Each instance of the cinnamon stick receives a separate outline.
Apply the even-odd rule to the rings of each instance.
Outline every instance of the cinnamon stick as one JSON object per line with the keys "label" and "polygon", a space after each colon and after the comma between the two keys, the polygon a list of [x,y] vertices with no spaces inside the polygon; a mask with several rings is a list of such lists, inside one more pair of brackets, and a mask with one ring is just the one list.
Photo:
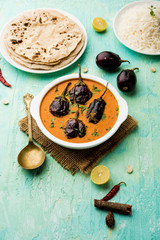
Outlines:
{"label": "cinnamon stick", "polygon": [[131,213],[131,211],[132,205],[125,204],[113,202],[104,201],[100,200],[94,199],[94,206],[99,208],[102,209],[108,210],[114,212],[126,215],[130,215]]}

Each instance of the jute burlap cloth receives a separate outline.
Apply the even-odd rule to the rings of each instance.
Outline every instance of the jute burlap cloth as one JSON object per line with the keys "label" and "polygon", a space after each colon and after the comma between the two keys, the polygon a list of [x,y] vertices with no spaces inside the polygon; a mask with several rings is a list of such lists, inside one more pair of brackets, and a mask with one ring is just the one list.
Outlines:
{"label": "jute burlap cloth", "polygon": [[[129,133],[132,130],[136,127],[138,123],[135,119],[128,115],[128,117],[125,122],[121,125],[117,132],[108,140],[102,144],[96,147],[90,149],[82,150],[74,150],[65,148],[58,145],[50,140],[41,132],[36,123],[34,119],[32,117],[32,131],[34,140],[48,153],[59,163],[60,163],[62,167],[66,169],[71,171],[72,174],[79,170],[87,174],[91,172],[92,168],[97,164],[102,157],[113,150]],[[28,134],[28,127],[27,116],[19,121],[20,130]]]}

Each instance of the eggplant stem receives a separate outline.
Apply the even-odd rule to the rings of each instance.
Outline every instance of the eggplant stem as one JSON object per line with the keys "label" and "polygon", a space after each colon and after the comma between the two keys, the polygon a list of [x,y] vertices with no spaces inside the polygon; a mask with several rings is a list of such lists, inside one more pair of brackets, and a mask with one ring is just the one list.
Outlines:
{"label": "eggplant stem", "polygon": [[130,61],[126,60],[121,60],[121,62],[128,62],[130,65]]}
{"label": "eggplant stem", "polygon": [[100,98],[102,99],[102,98],[106,92],[108,88],[108,84],[110,83],[107,82],[106,88],[104,92],[103,93]]}
{"label": "eggplant stem", "polygon": [[79,116],[79,104],[77,104],[78,108],[78,109],[75,115],[75,119],[77,120]]}
{"label": "eggplant stem", "polygon": [[131,71],[138,70],[140,69],[138,68],[134,68],[130,69]]}
{"label": "eggplant stem", "polygon": [[64,98],[67,92],[68,87],[69,87],[70,84],[71,86],[71,82],[69,82],[63,91],[61,95],[61,97],[63,97]]}
{"label": "eggplant stem", "polygon": [[81,72],[81,68],[80,64],[78,64],[79,68],[79,82],[82,83],[83,81],[82,82]]}

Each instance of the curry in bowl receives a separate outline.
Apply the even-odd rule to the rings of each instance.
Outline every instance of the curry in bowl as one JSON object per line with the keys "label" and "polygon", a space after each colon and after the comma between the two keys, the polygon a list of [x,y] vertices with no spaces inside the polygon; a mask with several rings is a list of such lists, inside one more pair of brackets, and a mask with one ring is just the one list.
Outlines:
{"label": "curry in bowl", "polygon": [[111,91],[107,87],[107,81],[106,83],[106,87],[100,83],[90,79],[81,79],[81,75],[79,71],[79,79],[70,79],[66,81],[61,82],[54,86],[46,93],[41,102],[40,107],[40,115],[41,121],[46,129],[55,137],[61,140],[66,141],[72,143],[85,143],[93,141],[98,139],[102,137],[108,133],[112,129],[116,122],[118,117],[119,111],[119,106],[117,101],[115,97]]}

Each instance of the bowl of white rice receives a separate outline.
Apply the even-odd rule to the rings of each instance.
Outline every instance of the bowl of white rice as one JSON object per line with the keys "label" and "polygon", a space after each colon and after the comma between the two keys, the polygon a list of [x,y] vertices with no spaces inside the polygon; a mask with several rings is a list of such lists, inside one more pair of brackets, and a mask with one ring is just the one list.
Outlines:
{"label": "bowl of white rice", "polygon": [[119,11],[116,15],[113,24],[114,32],[119,41],[124,45],[132,50],[143,54],[152,55],[160,55],[160,2],[156,1],[141,1],[139,2],[135,2],[128,4]]}

